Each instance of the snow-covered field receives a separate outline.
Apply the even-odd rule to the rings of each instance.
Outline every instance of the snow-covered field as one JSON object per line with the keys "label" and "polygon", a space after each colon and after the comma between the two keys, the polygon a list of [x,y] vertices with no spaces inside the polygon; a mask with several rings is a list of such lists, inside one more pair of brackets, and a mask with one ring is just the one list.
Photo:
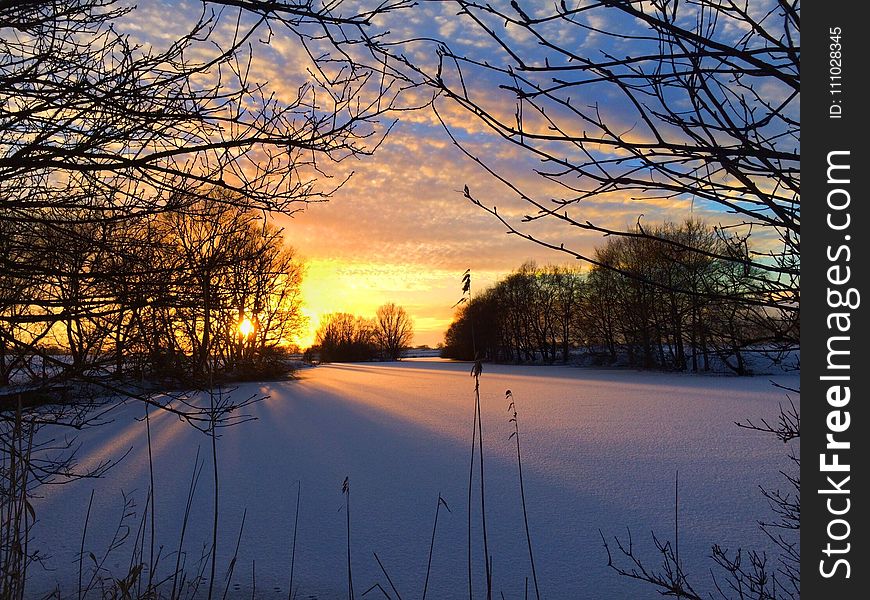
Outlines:
{"label": "snow-covered field", "polygon": [[[733,421],[775,417],[786,396],[765,378],[733,378],[558,367],[485,366],[481,380],[488,530],[496,597],[523,598],[524,579],[530,576],[518,486],[516,459],[504,391],[511,389],[518,408],[529,519],[543,598],[656,598],[656,592],[610,572],[598,529],[610,539],[631,529],[636,551],[654,567],[660,564],[649,531],[669,540],[673,533],[674,474],[680,478],[680,552],[690,579],[702,589],[709,578],[711,545],[770,549],[755,520],[771,516],[757,485],[782,485],[779,470],[787,468],[786,447],[771,437],[737,428]],[[437,497],[441,494],[453,512],[440,511],[428,599],[466,598],[467,489],[474,389],[468,364],[426,360],[397,363],[323,366],[301,371],[299,381],[241,385],[237,395],[267,394],[271,397],[247,409],[258,420],[224,430],[218,445],[220,472],[220,529],[216,597],[221,597],[244,509],[247,515],[229,598],[250,598],[255,570],[257,598],[287,598],[297,481],[302,483],[294,586],[300,598],[347,598],[346,543],[343,479],[350,477],[352,561],[356,597],[376,582],[391,590],[372,553],[377,553],[403,599],[421,597]],[[148,487],[148,459],[141,405],[119,409],[112,423],[80,435],[84,463],[129,454],[106,478],[44,488],[35,508],[38,519],[32,544],[49,550],[48,570],[30,569],[33,596],[56,586],[75,597],[81,535],[91,489],[96,489],[85,546],[99,558],[109,544],[122,508],[121,492],[134,496],[141,515]],[[157,575],[172,572],[196,448],[208,459],[197,489],[184,547],[189,571],[211,538],[212,492],[209,438],[168,414],[153,414],[151,422],[155,465]],[[475,512],[474,585],[480,591],[485,583],[478,517]],[[128,572],[130,549],[116,550],[105,564],[118,576]],[[777,382],[797,388],[797,374],[777,378]]]}

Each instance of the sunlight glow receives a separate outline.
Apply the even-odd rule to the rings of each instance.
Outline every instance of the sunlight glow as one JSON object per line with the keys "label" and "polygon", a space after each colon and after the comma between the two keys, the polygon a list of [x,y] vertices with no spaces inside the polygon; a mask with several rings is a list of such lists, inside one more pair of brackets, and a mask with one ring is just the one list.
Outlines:
{"label": "sunlight glow", "polygon": [[[373,319],[378,307],[388,302],[394,302],[410,312],[415,324],[414,344],[426,344],[433,347],[443,341],[444,333],[452,320],[453,309],[460,286],[461,269],[433,268],[419,263],[390,265],[380,261],[370,261],[313,258],[306,261],[306,275],[302,283],[302,294],[304,301],[302,312],[307,318],[306,326],[293,341],[304,349],[315,343],[315,334],[324,315],[337,312],[345,312]],[[477,280],[481,286],[494,282],[498,278],[499,272],[481,269]]]}
{"label": "sunlight glow", "polygon": [[243,338],[248,338],[254,330],[254,325],[248,317],[246,317],[240,321],[238,328],[240,333]]}

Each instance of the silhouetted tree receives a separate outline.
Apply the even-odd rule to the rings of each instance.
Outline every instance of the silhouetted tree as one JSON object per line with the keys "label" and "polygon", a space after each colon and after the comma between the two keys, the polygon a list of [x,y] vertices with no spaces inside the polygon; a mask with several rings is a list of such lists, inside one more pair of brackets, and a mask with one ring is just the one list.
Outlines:
{"label": "silhouetted tree", "polygon": [[[231,1],[207,3],[188,31],[173,41],[138,44],[123,32],[125,19],[136,8],[111,0],[33,0],[25,3],[0,3],[0,148],[0,222],[5,230],[39,230],[39,236],[18,235],[0,271],[3,282],[32,282],[4,297],[0,329],[3,356],[40,355],[39,341],[62,326],[77,361],[96,358],[97,336],[111,335],[120,356],[133,322],[142,325],[142,315],[131,299],[171,294],[159,281],[173,266],[144,265],[139,274],[151,287],[145,295],[134,289],[138,283],[122,273],[136,262],[126,234],[139,226],[131,221],[166,212],[193,215],[202,199],[243,208],[291,213],[303,202],[326,200],[345,179],[327,183],[327,164],[374,151],[387,129],[379,120],[394,108],[399,86],[391,76],[357,62],[344,48],[364,40],[378,16],[406,5],[402,0],[368,9],[347,3],[270,5],[265,16],[257,12],[265,3]],[[252,80],[249,66],[258,45],[269,43],[273,25],[295,38],[310,60],[298,68],[305,81],[289,94],[273,93],[266,82]],[[113,272],[96,275],[94,257],[84,251],[39,261],[40,235],[91,248]],[[172,351],[171,331],[137,341],[150,344],[154,352]],[[66,295],[47,299],[43,281],[54,280],[52,294],[62,289]],[[197,346],[210,347],[207,328],[203,329]],[[110,283],[120,296],[109,300],[103,294]],[[203,370],[203,352],[194,361]],[[26,312],[27,334],[20,329]],[[111,227],[121,238],[106,235]]]}
{"label": "silhouetted tree", "polygon": [[500,288],[489,288],[475,294],[470,300],[459,305],[455,316],[445,335],[445,340],[440,352],[441,357],[462,360],[504,360],[511,350],[505,347],[503,325],[500,312]]}
{"label": "silhouetted tree", "polygon": [[[610,238],[593,252],[596,263],[586,274],[569,268],[526,263],[477,297],[459,311],[445,341],[443,356],[457,358],[470,357],[469,342],[473,316],[475,339],[484,359],[518,362],[568,360],[572,350],[583,347],[598,362],[622,362],[635,367],[695,371],[712,369],[711,356],[739,375],[750,373],[747,353],[766,353],[783,342],[770,315],[770,309],[745,302],[745,298],[764,293],[756,289],[757,276],[747,264],[714,257],[729,252],[752,252],[745,242],[734,248],[711,227],[694,218],[678,224],[669,222],[648,229],[649,235]],[[705,255],[685,248],[688,243],[709,250]],[[663,240],[676,240],[677,246]]]}
{"label": "silhouetted tree", "polygon": [[[136,385],[161,373],[184,379],[195,373],[201,386],[213,381],[212,375],[276,352],[298,326],[299,263],[289,258],[275,232],[256,238],[254,210],[292,213],[305,202],[326,200],[347,178],[330,178],[329,164],[373,152],[390,126],[380,120],[393,109],[402,84],[380,69],[367,67],[354,58],[353,47],[377,36],[374,24],[382,14],[409,4],[403,0],[367,8],[348,2],[261,3],[241,1],[207,2],[193,24],[176,39],[136,40],[123,32],[133,5],[112,0],[32,0],[0,3],[0,387],[0,464],[16,468],[0,469],[0,515],[27,514],[28,493],[52,471],[76,475],[64,448],[22,450],[41,425],[84,427],[94,422],[91,402],[114,395],[132,396],[207,428],[236,421],[241,403],[223,399],[207,409],[178,395],[172,405],[157,400],[150,385]],[[288,92],[252,78],[257,50],[275,35],[274,27],[294,39],[301,51],[296,80]],[[0,596],[25,597],[27,537],[26,519],[0,526]],[[240,309],[254,321],[254,332],[245,340],[237,338]],[[207,223],[217,203],[237,212],[230,218]]]}
{"label": "silhouetted tree", "polygon": [[[745,304],[768,309],[757,317],[774,321],[782,341],[793,346],[798,343],[800,206],[799,97],[799,3],[777,2],[769,6],[727,1],[677,2],[670,0],[538,4],[521,2],[499,3],[453,0],[457,29],[485,40],[469,46],[442,39],[426,56],[426,41],[412,40],[385,51],[406,71],[431,88],[439,99],[436,108],[447,102],[509,145],[541,163],[533,173],[542,179],[539,193],[529,185],[524,174],[488,158],[464,136],[453,134],[453,119],[441,119],[456,146],[484,169],[527,209],[524,215],[513,208],[500,212],[480,189],[465,188],[465,196],[500,221],[510,233],[596,265],[615,269],[576,247],[574,234],[592,232],[635,239],[644,238],[683,252],[684,261],[711,258],[750,271],[755,284],[740,298]],[[692,207],[724,223],[714,231],[726,244],[711,248],[705,241],[661,235],[641,224],[641,218],[663,205]],[[624,228],[602,221],[600,208],[613,203],[637,213],[637,226]],[[650,285],[665,288],[672,282],[656,280],[654,272],[633,271]],[[728,251],[735,245],[746,244],[751,235],[757,242],[752,253]],[[634,325],[652,337],[653,321]],[[646,288],[638,287],[635,300],[642,303]],[[710,296],[713,292],[699,287],[691,292]],[[656,339],[650,338],[648,350],[655,354]]]}
{"label": "silhouetted tree", "polygon": [[584,300],[586,292],[586,283],[578,270],[556,266],[549,266],[546,271],[546,276],[549,280],[554,298],[554,316],[556,331],[556,341],[560,343],[563,363],[568,363],[571,350],[582,343],[582,329],[580,325],[585,318],[588,308]]}
{"label": "silhouetted tree", "polygon": [[402,351],[409,346],[413,337],[413,321],[405,309],[392,303],[387,303],[377,309],[375,320],[374,335],[374,341],[383,357],[390,360],[398,360],[401,356]]}
{"label": "silhouetted tree", "polygon": [[377,355],[377,348],[374,341],[375,324],[371,321],[348,313],[331,313],[323,317],[315,335],[321,361],[326,362],[351,362],[371,360]]}

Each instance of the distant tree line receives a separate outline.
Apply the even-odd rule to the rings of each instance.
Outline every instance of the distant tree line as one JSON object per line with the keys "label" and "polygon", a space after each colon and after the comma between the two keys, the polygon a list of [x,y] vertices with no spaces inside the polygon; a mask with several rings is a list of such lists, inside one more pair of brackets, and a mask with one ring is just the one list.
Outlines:
{"label": "distant tree line", "polygon": [[[80,212],[78,221],[58,228],[49,222],[21,225],[3,221],[2,251],[25,268],[2,272],[4,335],[0,340],[0,384],[7,385],[18,374],[34,370],[32,347],[51,347],[54,354],[42,353],[37,376],[73,372],[92,378],[110,377],[167,378],[182,381],[204,381],[209,376],[273,369],[280,350],[302,327],[300,287],[302,266],[277,230],[263,223],[261,216],[217,199],[185,203],[185,209],[121,220],[106,220]],[[248,327],[239,329],[246,318]]]}
{"label": "distant tree line", "polygon": [[318,354],[322,362],[355,362],[372,360],[378,358],[384,360],[397,360],[401,358],[402,353],[410,344],[413,338],[413,321],[405,309],[393,303],[387,303],[378,308],[374,319],[368,319],[347,313],[332,313],[324,316],[316,333],[316,344],[308,351],[309,355]]}
{"label": "distant tree line", "polygon": [[764,295],[769,287],[765,274],[739,258],[752,253],[745,241],[691,218],[681,224],[667,223],[633,237],[614,237],[595,250],[593,267],[584,273],[575,268],[558,266],[539,267],[530,262],[462,305],[446,334],[442,357],[470,360],[476,355],[486,360],[509,362],[568,362],[573,350],[583,351],[605,365],[621,361],[633,367],[699,371],[711,370],[714,357],[735,373],[748,374],[747,351],[780,352],[797,346],[799,330],[789,314],[771,309]]}

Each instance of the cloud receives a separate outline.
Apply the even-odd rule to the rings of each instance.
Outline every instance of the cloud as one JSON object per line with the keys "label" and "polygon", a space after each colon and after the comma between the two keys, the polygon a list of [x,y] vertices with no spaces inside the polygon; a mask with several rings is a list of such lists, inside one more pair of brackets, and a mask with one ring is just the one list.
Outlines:
{"label": "cloud", "polygon": [[[541,264],[569,262],[570,257],[507,234],[503,225],[461,195],[465,185],[487,206],[497,206],[500,214],[528,233],[588,255],[601,240],[600,234],[589,233],[549,218],[521,224],[522,218],[536,210],[466,157],[448,138],[432,109],[399,113],[400,122],[374,156],[319,165],[334,177],[325,186],[354,174],[329,202],[309,205],[292,218],[277,215],[273,218],[309,266],[303,291],[312,328],[300,341],[309,344],[321,315],[342,310],[370,317],[383,302],[393,301],[408,308],[417,323],[417,343],[437,344],[453,315],[452,306],[459,297],[459,277],[466,268],[472,268],[478,290],[532,258]],[[494,134],[485,124],[455,103],[441,98],[436,104],[438,112],[465,147],[514,182],[523,192],[549,208],[572,193],[564,187],[540,177],[534,170],[551,167]],[[642,212],[645,224],[694,213],[716,223],[724,217],[703,204],[693,206],[690,198],[636,200],[627,192],[615,192],[563,208],[576,220],[619,229],[635,223]],[[502,50],[466,17],[457,17],[446,3],[384,19],[378,26],[389,27],[395,38],[441,34],[460,52],[495,62],[505,59]],[[290,101],[297,97],[299,86],[309,81],[310,59],[294,38],[277,27],[269,38],[265,29],[253,44],[252,81],[267,83],[276,96]],[[192,2],[172,4],[145,1],[125,20],[124,29],[145,43],[164,44],[189,30],[202,6]],[[499,75],[476,71],[469,80],[473,96],[505,124],[514,122],[515,98],[511,92],[498,89]],[[638,125],[627,104],[603,93],[584,100],[600,102],[608,117],[640,140],[649,134]],[[557,22],[545,26],[548,35],[569,47],[589,45],[594,37],[573,26]],[[573,115],[555,110],[547,114],[567,131],[592,130]],[[426,104],[432,91],[422,88],[407,92],[399,99],[403,106]],[[415,45],[416,59],[432,62],[434,45]],[[525,31],[514,27],[507,32],[517,44],[531,49]],[[224,19],[215,34],[217,40],[230,40],[232,19]],[[594,14],[584,18],[589,25],[602,28],[611,26]],[[550,149],[567,158],[578,149],[553,145]],[[526,120],[526,126],[546,130],[546,122]],[[568,174],[561,180],[573,186],[579,183]],[[605,155],[605,147],[590,150]]]}

